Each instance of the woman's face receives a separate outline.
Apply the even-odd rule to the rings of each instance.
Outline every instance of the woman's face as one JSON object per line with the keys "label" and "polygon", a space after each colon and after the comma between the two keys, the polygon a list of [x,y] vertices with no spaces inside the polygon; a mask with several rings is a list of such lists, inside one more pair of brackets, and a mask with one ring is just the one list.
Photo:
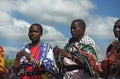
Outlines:
{"label": "woman's face", "polygon": [[81,38],[83,36],[82,32],[83,34],[83,29],[81,28],[82,26],[83,25],[78,22],[74,22],[71,26],[71,33],[72,37],[76,38],[77,39]]}
{"label": "woman's face", "polygon": [[120,21],[118,21],[114,26],[113,32],[114,32],[115,37],[120,38]]}
{"label": "woman's face", "polygon": [[42,34],[41,33],[41,29],[37,26],[32,26],[29,28],[29,32],[28,35],[31,41],[34,42],[39,42],[40,40],[40,38]]}

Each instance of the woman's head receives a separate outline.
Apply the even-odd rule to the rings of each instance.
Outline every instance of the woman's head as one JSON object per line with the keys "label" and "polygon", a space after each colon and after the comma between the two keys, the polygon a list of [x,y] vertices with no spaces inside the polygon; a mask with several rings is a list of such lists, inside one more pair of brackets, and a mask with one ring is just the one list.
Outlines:
{"label": "woman's head", "polygon": [[28,35],[30,39],[32,42],[32,43],[36,43],[40,41],[40,37],[41,37],[43,33],[43,29],[41,25],[37,23],[32,24],[29,28],[29,31]]}
{"label": "woman's head", "polygon": [[81,19],[76,19],[78,20],[74,20],[71,24],[71,34],[73,38],[77,39],[78,42],[83,36],[85,32],[86,26],[85,22]]}
{"label": "woman's head", "polygon": [[120,38],[120,19],[119,19],[115,22],[113,30],[115,37]]}

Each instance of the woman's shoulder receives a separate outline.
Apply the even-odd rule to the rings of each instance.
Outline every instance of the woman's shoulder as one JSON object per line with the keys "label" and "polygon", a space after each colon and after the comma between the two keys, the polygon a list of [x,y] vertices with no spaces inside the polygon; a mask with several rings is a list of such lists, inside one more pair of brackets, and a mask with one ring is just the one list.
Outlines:
{"label": "woman's shoulder", "polygon": [[95,41],[89,36],[88,35],[84,35],[80,42],[82,42],[86,44],[87,45],[95,45]]}
{"label": "woman's shoulder", "polygon": [[108,54],[112,48],[114,46],[111,44],[109,44],[106,50],[106,54]]}
{"label": "woman's shoulder", "polygon": [[50,44],[43,41],[41,41],[41,46],[44,47],[51,48],[52,50],[52,46]]}

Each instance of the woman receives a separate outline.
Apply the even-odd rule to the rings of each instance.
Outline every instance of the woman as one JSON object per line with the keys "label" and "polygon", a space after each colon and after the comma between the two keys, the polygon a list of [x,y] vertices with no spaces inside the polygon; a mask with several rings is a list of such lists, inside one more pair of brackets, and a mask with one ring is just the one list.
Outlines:
{"label": "woman", "polygon": [[30,26],[28,35],[30,40],[31,40],[31,43],[26,44],[22,49],[22,50],[17,53],[16,58],[14,63],[13,72],[19,76],[20,76],[20,79],[48,79],[48,73],[52,74],[54,77],[58,77],[56,78],[59,79],[58,74],[58,69],[55,62],[53,52],[51,46],[41,41],[40,42],[40,37],[41,37],[43,33],[43,29],[41,25],[36,23]]}
{"label": "woman", "polygon": [[64,74],[63,75],[63,79],[87,79],[92,77],[96,77],[98,76],[97,69],[98,68],[98,69],[100,68],[95,65],[97,65],[97,54],[95,46],[95,44],[94,40],[87,35],[85,35],[86,24],[85,23],[82,19],[76,19],[78,20],[74,20],[71,24],[71,33],[72,37],[69,40],[64,50],[60,49],[61,48],[55,47],[54,50],[55,56],[57,56],[59,52],[61,56],[61,60],[63,64],[63,70]]}
{"label": "woman", "polygon": [[101,62],[104,73],[104,77],[105,79],[109,79],[110,77],[110,79],[115,78],[116,79],[120,79],[120,19],[119,19],[115,22],[113,30],[114,34],[117,39],[118,40],[114,40],[108,47],[106,53],[105,59]]}

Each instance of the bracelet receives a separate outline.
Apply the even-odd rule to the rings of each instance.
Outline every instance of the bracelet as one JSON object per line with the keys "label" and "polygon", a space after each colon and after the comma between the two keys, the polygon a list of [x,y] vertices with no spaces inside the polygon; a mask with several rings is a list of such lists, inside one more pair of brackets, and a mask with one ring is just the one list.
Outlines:
{"label": "bracelet", "polygon": [[41,63],[39,60],[37,63],[38,68],[39,66],[40,68]]}
{"label": "bracelet", "polygon": [[76,58],[74,57],[76,56],[73,56],[72,61],[74,62]]}

